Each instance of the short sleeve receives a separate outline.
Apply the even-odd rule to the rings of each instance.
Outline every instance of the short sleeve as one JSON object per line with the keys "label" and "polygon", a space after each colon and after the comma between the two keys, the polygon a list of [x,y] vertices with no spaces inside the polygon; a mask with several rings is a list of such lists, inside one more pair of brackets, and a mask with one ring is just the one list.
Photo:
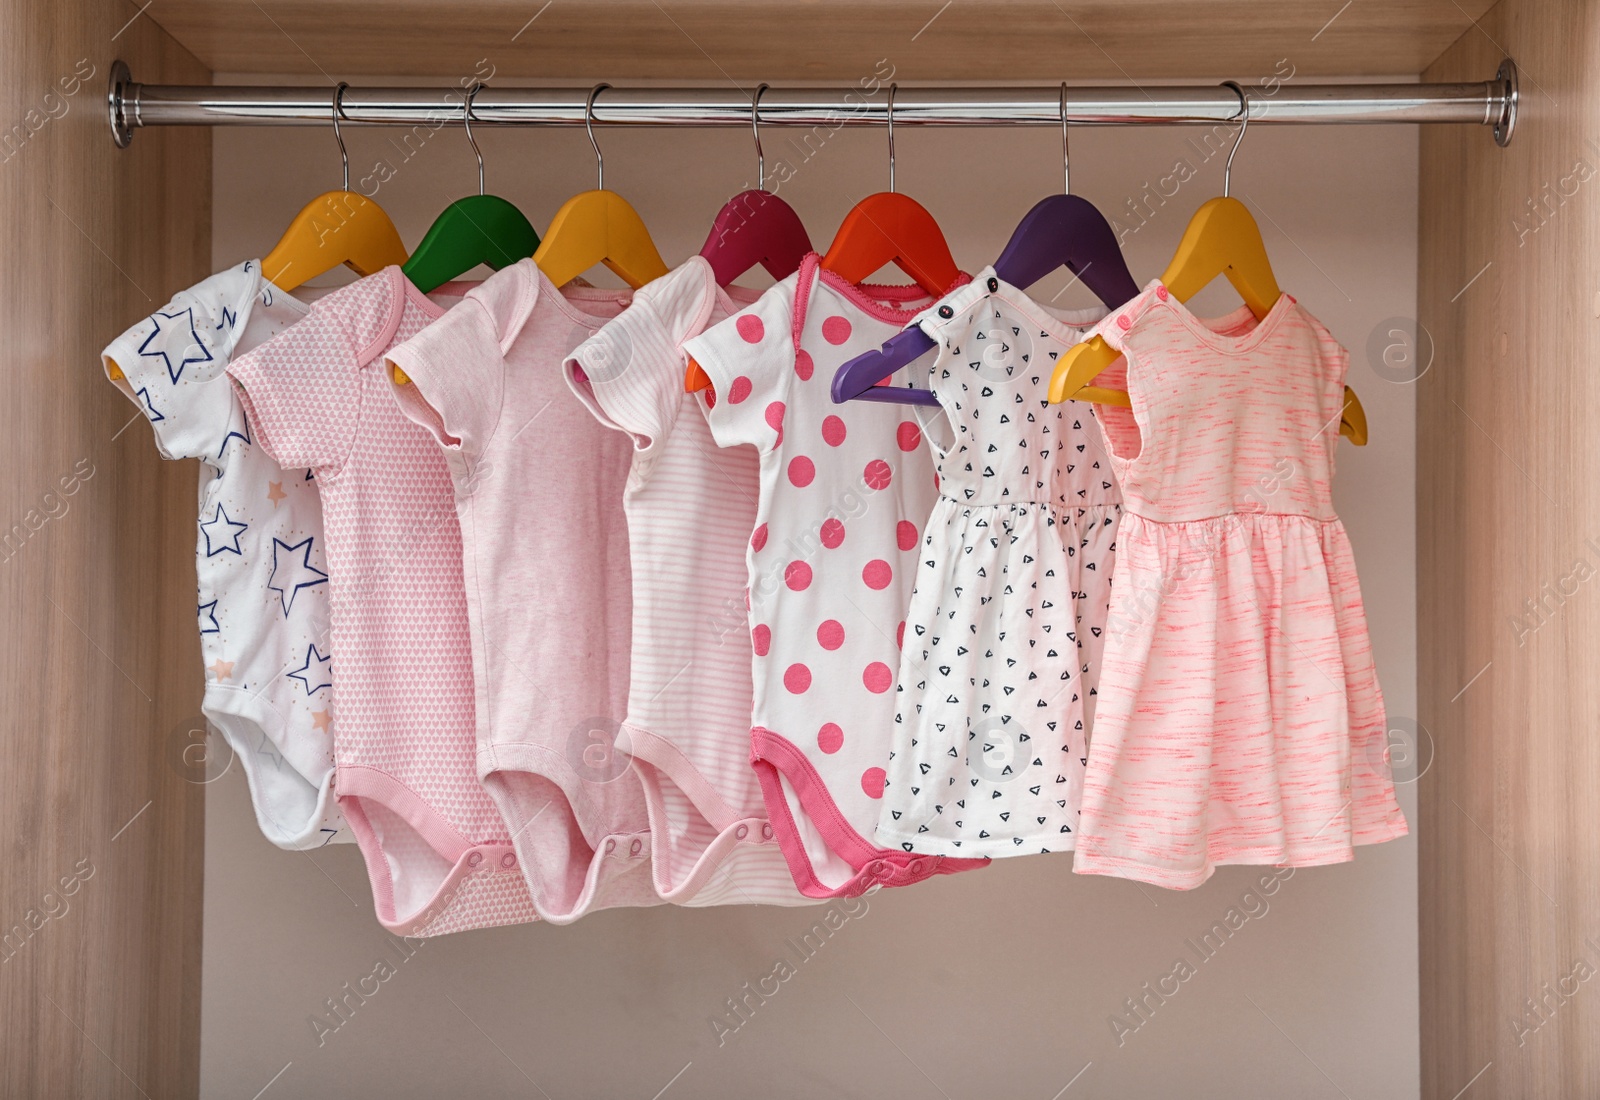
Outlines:
{"label": "short sleeve", "polygon": [[798,359],[808,353],[796,348],[793,330],[795,275],[769,289],[757,302],[685,343],[685,350],[710,377],[715,398],[708,397],[707,418],[717,444],[725,447],[751,443],[764,453],[776,446],[781,437],[782,414],[791,379],[800,367],[810,368]]}
{"label": "short sleeve", "polygon": [[570,354],[566,362],[566,377],[572,390],[601,423],[629,434],[639,454],[649,454],[656,443],[668,435],[685,405],[684,372],[687,360],[682,343],[706,328],[716,301],[716,287],[710,265],[697,256],[673,272],[650,283],[636,294],[633,304]]}
{"label": "short sleeve", "polygon": [[316,303],[306,317],[248,353],[234,360],[228,367],[258,444],[281,466],[288,468],[308,467],[319,473],[337,471],[351,450],[358,427],[361,405],[361,364],[354,340],[337,313],[340,291]]}
{"label": "short sleeve", "polygon": [[[493,275],[442,316],[411,339],[387,351],[384,371],[401,411],[432,434],[441,447],[475,459],[482,455],[500,420],[505,385],[506,355],[533,309],[540,286],[526,259]],[[388,366],[398,366],[409,381],[400,383]]]}
{"label": "short sleeve", "polygon": [[150,423],[162,457],[214,459],[227,439],[238,404],[224,373],[243,327],[254,291],[254,279],[237,270],[221,273],[184,292],[110,343],[101,354],[108,378],[129,398]]}

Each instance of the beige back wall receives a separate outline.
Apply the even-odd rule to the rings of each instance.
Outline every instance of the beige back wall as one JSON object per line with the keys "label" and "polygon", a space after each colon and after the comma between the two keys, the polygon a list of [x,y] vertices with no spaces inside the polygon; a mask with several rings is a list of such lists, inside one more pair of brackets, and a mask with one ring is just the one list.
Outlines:
{"label": "beige back wall", "polygon": [[[1415,841],[1362,850],[1356,864],[1297,872],[1260,893],[1260,871],[1233,867],[1187,895],[1073,874],[1064,856],[1019,860],[838,906],[840,928],[811,959],[796,963],[791,945],[819,913],[753,909],[603,912],[568,928],[529,926],[443,938],[402,957],[375,921],[363,866],[353,847],[298,854],[275,851],[257,834],[236,766],[207,788],[202,1095],[343,1096],[754,1097],[1327,1097],[1410,1098],[1418,1095]],[[1415,315],[1417,134],[1414,128],[1254,128],[1235,165],[1234,190],[1257,211],[1281,281],[1352,349],[1352,377],[1370,417],[1373,445],[1343,450],[1337,498],[1355,545],[1384,686],[1397,728],[1415,714],[1413,387],[1382,379],[1369,364],[1368,339]],[[1031,203],[1060,186],[1060,141],[1051,129],[897,133],[899,187],[931,208],[969,271],[990,262]],[[1220,190],[1221,156],[1204,157],[1201,129],[1074,130],[1074,188],[1112,215],[1147,193],[1142,226],[1127,239],[1127,259],[1140,281],[1160,273],[1194,207]],[[697,249],[724,198],[753,180],[754,159],[747,131],[602,131],[608,183],[637,205],[670,263]],[[268,250],[301,203],[339,182],[337,149],[325,130],[217,130],[215,140],[214,263],[225,266]],[[475,165],[458,127],[445,128],[405,156],[394,131],[347,129],[355,183],[380,159],[396,170],[376,195],[413,245],[446,202],[476,190]],[[882,132],[842,129],[803,160],[788,131],[766,130],[768,168],[785,159],[795,172],[781,188],[823,248],[852,202],[887,183]],[[517,203],[540,228],[571,193],[594,185],[593,160],[582,132],[483,130],[489,189]],[[384,958],[398,971],[319,1044],[310,1020]],[[719,1044],[713,1020],[739,1024],[728,1006],[783,958],[798,971]],[[1140,1021],[1127,1007],[1183,959],[1196,973]],[[1195,954],[1203,933],[1230,918],[1238,928],[1211,957]],[[1162,204],[1153,205],[1180,158],[1198,171]],[[1231,309],[1225,290],[1211,289],[1201,303]],[[1077,286],[1055,304],[1088,305]],[[1117,1037],[1111,1017],[1137,1029]],[[1413,820],[1414,786],[1401,799]]]}

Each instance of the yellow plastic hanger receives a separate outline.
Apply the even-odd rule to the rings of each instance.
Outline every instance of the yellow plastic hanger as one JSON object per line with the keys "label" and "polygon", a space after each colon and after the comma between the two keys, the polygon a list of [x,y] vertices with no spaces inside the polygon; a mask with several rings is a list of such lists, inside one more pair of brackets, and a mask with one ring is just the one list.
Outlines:
{"label": "yellow plastic hanger", "polygon": [[556,214],[532,259],[558,288],[601,262],[635,289],[669,272],[667,267],[637,211],[619,195],[603,188],[603,157],[592,130],[595,97],[610,85],[600,83],[590,93],[586,104],[585,125],[598,162],[598,189],[581,193],[568,200]]}
{"label": "yellow plastic hanger", "polygon": [[343,264],[365,277],[386,267],[405,263],[408,255],[393,222],[380,206],[367,197],[350,191],[348,156],[339,129],[342,95],[348,85],[341,82],[334,91],[332,119],[343,162],[343,190],[324,193],[300,210],[276,246],[262,261],[262,274],[283,291],[292,291],[306,282]]}
{"label": "yellow plastic hanger", "polygon": [[[1244,204],[1228,195],[1232,161],[1249,120],[1248,96],[1235,84],[1230,84],[1241,96],[1243,125],[1225,166],[1224,195],[1205,202],[1192,218],[1160,283],[1179,301],[1185,303],[1219,275],[1225,276],[1258,321],[1264,318],[1281,296],[1258,225]],[[1051,379],[1050,400],[1057,403],[1070,399],[1129,407],[1131,403],[1128,393],[1089,384],[1121,355],[1100,336],[1074,346],[1059,358]],[[1353,390],[1347,386],[1339,431],[1356,445],[1366,445],[1368,437],[1365,412]]]}

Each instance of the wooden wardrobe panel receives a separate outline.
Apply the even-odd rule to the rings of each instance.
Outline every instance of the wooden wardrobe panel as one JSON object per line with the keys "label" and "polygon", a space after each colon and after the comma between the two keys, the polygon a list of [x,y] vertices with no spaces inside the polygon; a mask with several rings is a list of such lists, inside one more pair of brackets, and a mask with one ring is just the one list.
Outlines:
{"label": "wooden wardrobe panel", "polygon": [[0,1095],[8,1097],[185,1097],[198,1092],[203,790],[184,769],[181,740],[198,710],[201,683],[194,612],[195,465],[161,462],[139,413],[104,381],[97,356],[103,344],[209,269],[210,135],[205,129],[145,131],[126,152],[111,143],[104,108],[110,62],[121,55],[149,79],[205,84],[209,72],[131,4],[107,0],[17,0],[0,6],[0,218],[5,233],[0,271],[0,462],[0,722]]}
{"label": "wooden wardrobe panel", "polygon": [[1503,0],[1424,73],[1427,80],[1476,80],[1509,52],[1521,67],[1521,113],[1512,147],[1500,150],[1476,128],[1424,127],[1421,140],[1419,318],[1437,345],[1434,363],[1418,385],[1419,670],[1422,725],[1432,734],[1433,763],[1419,785],[1422,1076],[1426,1098],[1600,1096],[1600,876],[1600,677],[1600,232],[1600,23],[1594,3]]}
{"label": "wooden wardrobe panel", "polygon": [[1489,6],[1489,0],[1386,0],[1382,3],[1284,3],[1280,0],[1025,0],[941,5],[941,0],[670,0],[566,0],[548,5],[541,0],[287,0],[162,0],[150,14],[216,72],[304,73],[315,76],[427,74],[450,83],[486,74],[584,82],[656,79],[705,83],[820,80],[852,84],[862,78],[981,82],[1091,80],[1120,83],[1153,78],[1264,80],[1287,58],[1299,76],[1417,73]]}

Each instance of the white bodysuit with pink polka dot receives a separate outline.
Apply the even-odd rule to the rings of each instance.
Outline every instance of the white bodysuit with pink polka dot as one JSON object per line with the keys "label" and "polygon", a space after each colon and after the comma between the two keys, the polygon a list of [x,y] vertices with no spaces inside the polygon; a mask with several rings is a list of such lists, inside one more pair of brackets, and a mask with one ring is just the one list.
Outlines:
{"label": "white bodysuit with pink polka dot", "polygon": [[828,388],[840,364],[894,336],[929,299],[915,288],[854,287],[820,267],[815,255],[752,306],[686,343],[686,349],[710,377],[717,397],[706,414],[719,445],[754,444],[760,454],[761,492],[748,556],[754,668],[752,754],[772,824],[800,892],[815,898],[859,892],[873,883],[901,885],[982,863],[883,849],[871,840],[879,814],[895,714],[893,688],[921,530],[935,499],[934,471],[915,407],[873,401],[834,405]]}

